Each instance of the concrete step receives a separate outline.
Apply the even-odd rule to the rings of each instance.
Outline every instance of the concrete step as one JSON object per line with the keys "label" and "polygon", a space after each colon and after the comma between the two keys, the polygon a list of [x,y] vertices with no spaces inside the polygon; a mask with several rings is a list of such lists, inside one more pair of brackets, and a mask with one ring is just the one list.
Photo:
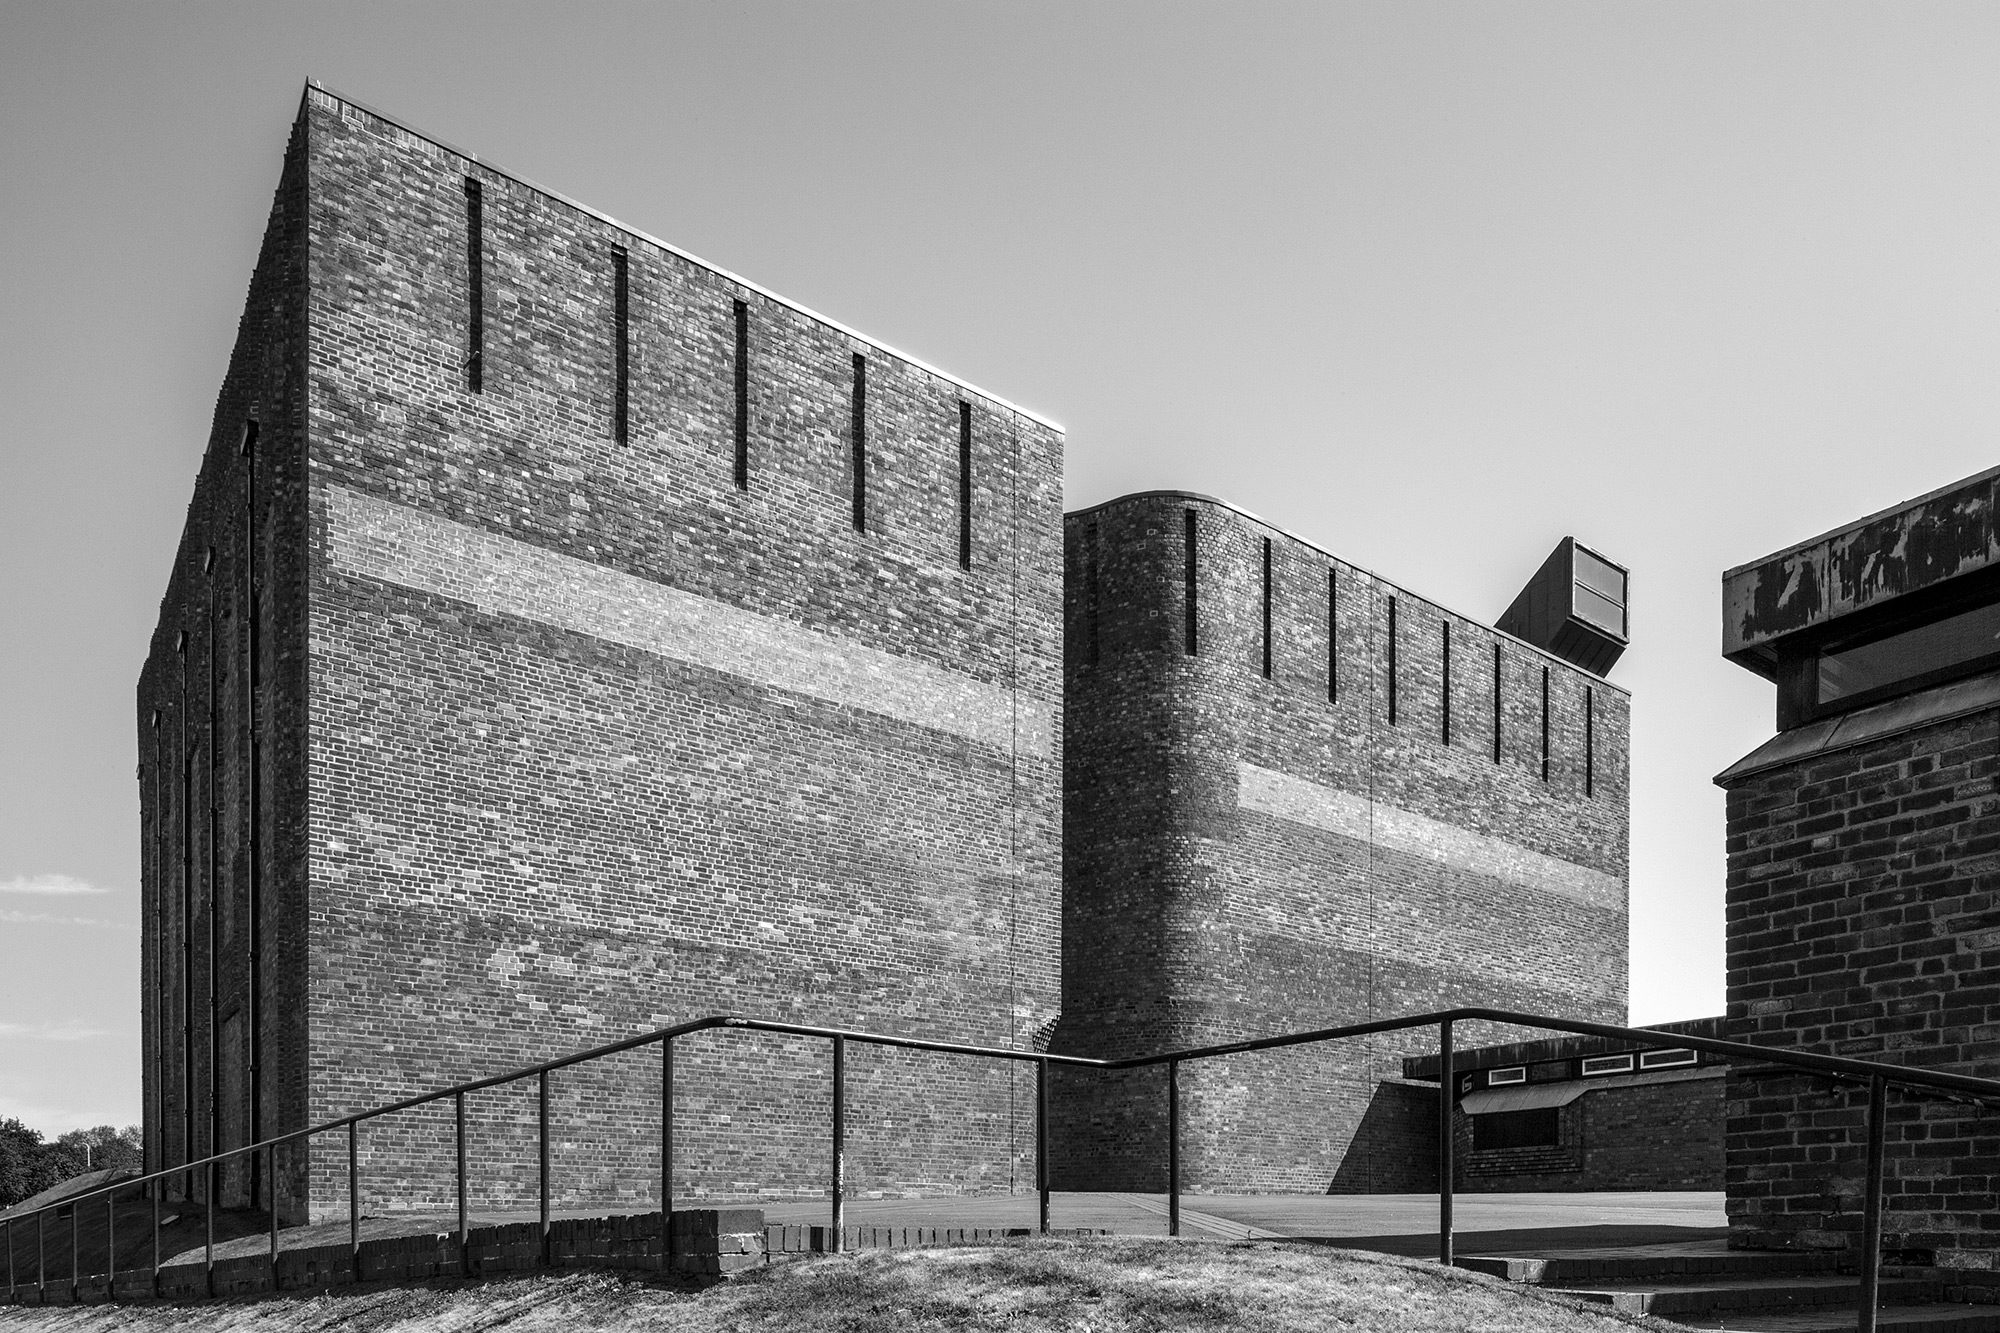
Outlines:
{"label": "concrete step", "polygon": [[[1705,1316],[1817,1308],[1852,1309],[1859,1297],[1859,1283],[1852,1276],[1724,1277],[1671,1282],[1652,1281],[1584,1286],[1557,1284],[1554,1289],[1592,1303],[1606,1305],[1622,1313],[1654,1315],[1677,1320]],[[1882,1283],[1880,1296],[1885,1305],[1908,1307],[1933,1304],[1944,1296],[1943,1283],[1926,1279]]]}
{"label": "concrete step", "polygon": [[1678,1282],[1713,1277],[1769,1277],[1835,1274],[1839,1257],[1832,1252],[1796,1251],[1734,1251],[1703,1247],[1661,1247],[1644,1251],[1608,1252],[1581,1251],[1540,1255],[1470,1255],[1457,1257],[1455,1265],[1509,1281],[1549,1285],[1596,1283]]}
{"label": "concrete step", "polygon": [[[1854,1309],[1830,1309],[1746,1312],[1673,1318],[1675,1322],[1702,1329],[1725,1329],[1732,1333],[1854,1333],[1858,1324]],[[1877,1329],[1899,1333],[2000,1333],[2000,1306],[1941,1304],[1884,1307],[1878,1311]]]}

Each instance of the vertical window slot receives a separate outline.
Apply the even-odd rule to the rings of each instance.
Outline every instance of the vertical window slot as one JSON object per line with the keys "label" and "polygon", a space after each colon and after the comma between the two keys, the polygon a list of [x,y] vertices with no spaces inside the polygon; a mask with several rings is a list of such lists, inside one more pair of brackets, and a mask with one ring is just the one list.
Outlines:
{"label": "vertical window slot", "polygon": [[737,488],[747,490],[749,477],[749,406],[748,307],[746,302],[737,299],[733,304],[734,332],[734,477]]}
{"label": "vertical window slot", "polygon": [[615,442],[622,445],[628,443],[629,299],[628,270],[628,255],[625,249],[615,246],[611,250],[613,273],[614,376],[613,437]]}
{"label": "vertical window slot", "polygon": [[961,568],[969,570],[972,565],[972,415],[970,403],[962,400],[959,404],[958,479],[958,557]]}
{"label": "vertical window slot", "polygon": [[1550,668],[1543,666],[1541,678],[1541,779],[1545,782],[1549,781],[1550,771]]}
{"label": "vertical window slot", "polygon": [[1262,674],[1267,679],[1273,676],[1272,613],[1273,585],[1273,555],[1271,538],[1265,537],[1262,544],[1262,583],[1261,587],[1262,605]]}
{"label": "vertical window slot", "polygon": [[1086,564],[1086,585],[1085,624],[1087,661],[1094,666],[1100,659],[1100,532],[1096,522],[1086,526],[1084,557]]}
{"label": "vertical window slot", "polygon": [[1451,626],[1449,620],[1441,622],[1441,742],[1448,747],[1451,743],[1452,708],[1451,689]]}
{"label": "vertical window slot", "polygon": [[1503,666],[1501,645],[1496,641],[1493,647],[1492,724],[1492,762],[1499,763],[1502,759],[1502,706]]}
{"label": "vertical window slot", "polygon": [[1585,794],[1587,798],[1594,796],[1594,691],[1592,687],[1585,687]]}
{"label": "vertical window slot", "polygon": [[1386,656],[1387,678],[1387,722],[1392,726],[1397,724],[1397,599],[1391,595],[1387,602],[1387,651]]}
{"label": "vertical window slot", "polygon": [[483,293],[483,190],[479,181],[467,177],[464,182],[466,202],[467,252],[468,348],[464,367],[467,389],[475,394],[483,392],[483,354],[484,348]]}
{"label": "vertical window slot", "polygon": [[1198,650],[1197,627],[1197,518],[1194,509],[1185,509],[1184,514],[1184,646],[1186,655],[1196,655]]}
{"label": "vertical window slot", "polygon": [[1330,567],[1327,576],[1327,695],[1329,703],[1338,703],[1338,652],[1337,631],[1338,621],[1337,572]]}
{"label": "vertical window slot", "polygon": [[858,532],[867,532],[866,358],[857,352],[852,358],[853,374],[851,416],[852,526]]}

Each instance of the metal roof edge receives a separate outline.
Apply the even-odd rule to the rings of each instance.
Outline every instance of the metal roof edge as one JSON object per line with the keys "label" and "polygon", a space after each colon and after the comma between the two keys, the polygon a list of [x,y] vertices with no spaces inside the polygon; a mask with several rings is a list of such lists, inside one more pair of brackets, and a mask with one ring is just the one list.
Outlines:
{"label": "metal roof edge", "polygon": [[1778,733],[1711,779],[1721,787],[1781,767],[1889,738],[1920,727],[1945,722],[2000,707],[2000,672],[1993,672],[1941,684],[1919,692]]}
{"label": "metal roof edge", "polygon": [[962,377],[939,368],[845,324],[640,229],[624,223],[602,211],[420,129],[399,118],[309,77],[307,86],[423,140],[659,248],[761,296],[1020,415],[1067,436],[1064,426],[1050,418],[984,389]]}
{"label": "metal roof edge", "polygon": [[1065,512],[1064,519],[1082,518],[1113,506],[1135,501],[1160,498],[1208,503],[1221,507],[1303,545],[1332,561],[1358,571],[1403,594],[1423,602],[1462,621],[1478,627],[1565,668],[1586,675],[1630,699],[1631,690],[1554,653],[1498,628],[1488,621],[1462,613],[1425,594],[1419,593],[1339,555],[1319,543],[1272,522],[1226,499],[1201,493],[1175,489],[1151,489],[1118,496],[1077,510]]}

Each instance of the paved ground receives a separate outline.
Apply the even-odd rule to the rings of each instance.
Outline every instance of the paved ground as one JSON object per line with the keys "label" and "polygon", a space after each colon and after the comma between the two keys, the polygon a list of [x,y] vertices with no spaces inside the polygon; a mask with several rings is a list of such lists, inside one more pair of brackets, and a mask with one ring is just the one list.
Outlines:
{"label": "paved ground", "polygon": [[[1460,1251],[1518,1252],[1526,1249],[1644,1245],[1711,1240],[1725,1234],[1723,1195],[1719,1192],[1484,1194],[1455,1196],[1454,1229]],[[1435,1253],[1438,1214],[1435,1195],[1186,1195],[1182,1201],[1183,1233],[1226,1237],[1277,1236],[1337,1240],[1348,1247],[1416,1255]],[[998,1198],[849,1201],[846,1214],[849,1225],[1028,1227],[1036,1223],[1036,1199],[1032,1194]],[[1110,1230],[1124,1234],[1166,1234],[1167,1212],[1165,1195],[1061,1193],[1052,1196],[1051,1226]],[[768,1221],[825,1224],[829,1210],[824,1203],[764,1204]]]}
{"label": "paved ground", "polygon": [[[1697,1243],[1717,1240],[1726,1233],[1721,1192],[1689,1193],[1478,1194],[1455,1197],[1456,1249],[1464,1254]],[[1436,1254],[1437,1201],[1435,1195],[1186,1195],[1182,1202],[1183,1234],[1213,1238],[1291,1237],[1330,1241],[1345,1247],[1422,1257]],[[1037,1198],[1029,1194],[1001,1197],[849,1200],[847,1225],[1031,1228],[1036,1224]],[[1052,1196],[1051,1226],[1143,1235],[1166,1235],[1167,1205],[1164,1194],[1059,1193]],[[457,1223],[452,1215],[414,1213],[364,1217],[363,1238],[451,1231]],[[830,1217],[826,1202],[751,1202],[773,1223],[825,1225]],[[344,1219],[281,1232],[281,1249],[343,1242],[349,1233]],[[259,1227],[232,1227],[216,1250],[219,1257],[262,1252],[268,1243]],[[472,1225],[533,1220],[535,1213],[474,1211]],[[609,1210],[557,1210],[555,1216],[600,1216]],[[162,1248],[187,1258],[190,1236]],[[66,1241],[66,1224],[54,1234]],[[65,1249],[58,1270],[67,1272]]]}

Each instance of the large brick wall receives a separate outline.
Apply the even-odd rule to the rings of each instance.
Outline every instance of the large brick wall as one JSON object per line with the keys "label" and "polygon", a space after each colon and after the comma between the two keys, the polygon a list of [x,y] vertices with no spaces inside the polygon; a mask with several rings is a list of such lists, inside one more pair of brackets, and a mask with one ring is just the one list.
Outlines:
{"label": "large brick wall", "polygon": [[[1734,1039],[1990,1077],[2000,1054],[2000,904],[1994,889],[2000,882],[2000,676],[1940,688],[1985,704],[1916,727],[1890,725],[1927,697],[1881,705],[1844,720],[1856,743],[1769,765],[1742,764],[1726,775],[1728,1010]],[[1749,1247],[1851,1248],[1859,1243],[1864,1202],[1866,1089],[1747,1067],[1731,1072],[1727,1106],[1727,1188],[1733,1243]],[[1907,1100],[1891,1091],[1885,1155],[1885,1250],[1912,1260],[1986,1269],[2000,1262],[1992,1223],[2000,1201],[2000,1119],[1949,1102]]]}
{"label": "large brick wall", "polygon": [[[256,280],[290,320],[293,489],[270,533],[295,581],[297,614],[267,636],[293,667],[272,689],[297,719],[272,718],[271,789],[286,794],[263,854],[293,876],[267,909],[289,952],[267,980],[293,1042],[269,1058],[287,1127],[719,1009],[1024,1048],[1057,1011],[1061,701],[1057,635],[1061,435],[1042,421],[561,199],[313,88],[303,106],[274,236]],[[1009,1070],[869,1051],[849,1052],[848,1177],[856,1190],[1002,1191],[1032,1185],[1032,1086]],[[829,1058],[824,1045],[716,1033],[682,1043],[677,1074],[679,1190],[711,1197],[806,1193],[823,1187]],[[556,1196],[570,1201],[650,1198],[658,1130],[656,1052],[556,1077]],[[241,522],[222,476],[246,401],[229,387],[141,695],[142,723],[177,682],[172,636],[203,613],[187,571],[209,532]],[[370,1125],[361,1146],[370,1207],[443,1200],[448,1111]],[[499,1204],[533,1197],[533,1087],[473,1099],[474,1196]],[[291,1181],[300,1210],[345,1207],[345,1147],[328,1141]],[[467,180],[480,186],[483,340],[472,384]],[[627,281],[625,439],[618,439],[615,265]],[[747,335],[745,477],[738,483],[737,303]],[[969,423],[971,541],[960,564],[960,448]],[[237,361],[271,361],[271,336],[247,317]],[[239,870],[195,866],[197,892],[235,893]],[[854,437],[857,360],[864,365],[863,453]],[[155,867],[148,893],[170,904],[179,883]],[[156,1057],[171,1085],[184,1058],[169,1040]],[[148,790],[149,821],[178,818]],[[218,789],[241,781],[223,756]]]}
{"label": "large brick wall", "polygon": [[[189,1160],[301,1122],[307,1105],[305,969],[305,509],[306,322],[300,293],[306,262],[308,172],[303,124],[294,128],[205,453],[138,688],[139,782],[142,800],[142,1073],[146,1161],[152,1169]],[[231,1206],[263,1193],[261,1163],[237,1162],[219,1171],[218,1194]],[[205,1178],[175,1179],[172,1192],[206,1194]]]}
{"label": "large brick wall", "polygon": [[[1629,699],[1622,690],[1528,645],[1442,609],[1215,500],[1152,492],[1066,516],[1064,1011],[1055,1049],[1087,1054],[1141,1053],[1478,1003],[1618,1023],[1625,1018]],[[1191,1064],[1182,1070],[1184,1182],[1193,1189],[1390,1190],[1423,1188],[1412,1153],[1350,1163],[1350,1141],[1382,1134],[1382,1084],[1402,1054],[1435,1048],[1431,1033]],[[1058,1136],[1059,1179],[1069,1188],[1160,1189],[1164,1180],[1165,1080],[1153,1070],[1119,1079],[1063,1078]],[[1188,652],[1187,573],[1193,567],[1195,652]],[[1466,1031],[1463,1045],[1510,1034]]]}

